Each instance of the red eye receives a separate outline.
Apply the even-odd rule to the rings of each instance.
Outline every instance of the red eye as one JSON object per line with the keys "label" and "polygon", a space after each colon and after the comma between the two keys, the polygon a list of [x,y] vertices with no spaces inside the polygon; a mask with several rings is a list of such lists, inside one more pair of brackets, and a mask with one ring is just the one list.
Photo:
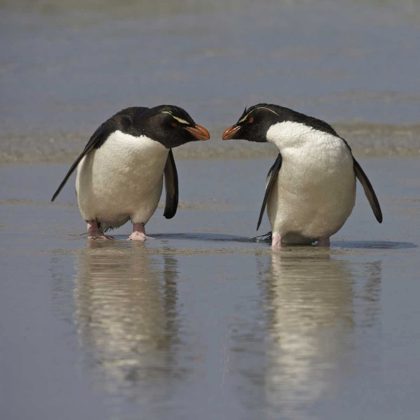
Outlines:
{"label": "red eye", "polygon": [[175,122],[173,122],[171,123],[172,127],[177,127],[177,123]]}
{"label": "red eye", "polygon": [[254,118],[249,118],[248,122],[251,123],[255,122],[254,121]]}

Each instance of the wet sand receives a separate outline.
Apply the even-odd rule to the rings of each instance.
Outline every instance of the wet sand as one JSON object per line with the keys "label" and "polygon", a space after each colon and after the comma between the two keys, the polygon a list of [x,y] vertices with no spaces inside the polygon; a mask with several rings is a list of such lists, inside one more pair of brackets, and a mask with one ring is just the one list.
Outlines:
{"label": "wet sand", "polygon": [[[0,163],[72,163],[84,148],[93,132],[64,132],[60,131],[46,132],[39,130],[34,133],[0,133]],[[362,157],[384,157],[397,156],[420,157],[420,126],[416,125],[406,126],[401,126],[378,124],[359,124],[345,125],[335,124],[334,128],[350,145],[356,155]],[[277,153],[276,149],[272,144],[262,145],[244,141],[221,141],[221,135],[226,127],[210,127],[211,142],[196,142],[174,149],[175,158],[180,159],[207,160],[222,159],[250,159],[276,157]]]}
{"label": "wet sand", "polygon": [[[84,223],[76,206],[72,182],[64,189],[57,203],[49,203],[50,196],[66,171],[67,165],[4,165],[0,167],[1,262],[0,331],[1,378],[0,406],[7,419],[55,419],[59,418],[120,419],[148,418],[203,419],[307,418],[376,419],[416,418],[419,411],[420,374],[417,368],[420,339],[418,303],[420,260],[420,213],[418,160],[414,159],[360,159],[379,196],[384,212],[384,225],[377,224],[360,187],[355,210],[343,229],[332,240],[332,248],[290,247],[274,254],[267,243],[252,242],[263,192],[265,173],[272,163],[269,159],[253,160],[179,161],[181,206],[175,218],[167,222],[159,208],[148,225],[148,233],[155,238],[143,244],[127,242],[129,224],[115,231],[115,241],[86,241]],[[260,233],[270,229],[265,217]]]}

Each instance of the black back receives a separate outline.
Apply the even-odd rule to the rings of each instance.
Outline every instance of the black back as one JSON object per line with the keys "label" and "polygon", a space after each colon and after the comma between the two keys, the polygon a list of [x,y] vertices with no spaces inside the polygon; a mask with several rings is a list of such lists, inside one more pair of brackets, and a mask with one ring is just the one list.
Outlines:
{"label": "black back", "polygon": [[142,114],[150,108],[142,107],[131,107],[122,110],[100,125],[98,129],[93,134],[82,152],[77,158],[70,168],[51,200],[53,202],[60,192],[82,159],[93,149],[97,149],[101,147],[109,136],[114,132],[118,130],[123,132],[127,132],[136,114]]}

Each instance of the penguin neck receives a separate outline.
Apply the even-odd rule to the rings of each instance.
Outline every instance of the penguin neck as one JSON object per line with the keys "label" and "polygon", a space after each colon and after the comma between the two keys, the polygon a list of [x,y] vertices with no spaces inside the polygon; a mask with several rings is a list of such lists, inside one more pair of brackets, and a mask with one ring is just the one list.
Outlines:
{"label": "penguin neck", "polygon": [[339,137],[330,133],[324,132],[303,124],[288,121],[271,126],[267,133],[267,141],[276,145],[283,158],[283,163],[288,164],[304,166],[309,165],[313,168],[317,167],[323,170],[327,167],[336,165],[338,161],[352,166],[352,155],[350,150],[344,141]]}
{"label": "penguin neck", "polygon": [[322,148],[326,143],[334,142],[340,139],[333,135],[322,131],[317,130],[307,125],[298,122],[286,121],[272,125],[267,132],[266,138],[268,142],[275,144],[282,154],[298,149]]}

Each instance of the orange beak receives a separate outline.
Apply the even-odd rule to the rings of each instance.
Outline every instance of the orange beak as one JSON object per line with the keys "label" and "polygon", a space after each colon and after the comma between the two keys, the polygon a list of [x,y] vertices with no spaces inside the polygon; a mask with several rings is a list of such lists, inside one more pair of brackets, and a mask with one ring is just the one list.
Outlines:
{"label": "orange beak", "polygon": [[210,135],[208,131],[203,127],[197,124],[196,125],[195,127],[186,127],[186,131],[187,129],[196,139],[201,140],[206,140],[210,139]]}
{"label": "orange beak", "polygon": [[228,140],[232,138],[236,132],[240,130],[241,127],[239,126],[230,126],[232,127],[228,127],[223,133],[222,138],[224,140]]}

